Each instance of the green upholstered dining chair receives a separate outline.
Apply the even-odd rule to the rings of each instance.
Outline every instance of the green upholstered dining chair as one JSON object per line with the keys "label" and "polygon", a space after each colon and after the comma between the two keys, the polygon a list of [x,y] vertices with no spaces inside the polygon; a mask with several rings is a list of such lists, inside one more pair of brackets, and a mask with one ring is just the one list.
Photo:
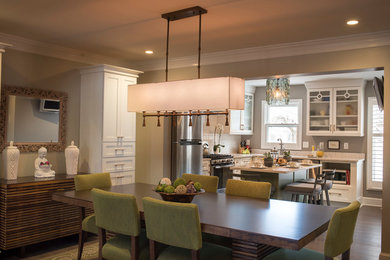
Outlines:
{"label": "green upholstered dining chair", "polygon": [[217,192],[218,187],[218,183],[219,179],[217,176],[210,176],[195,174],[183,173],[182,178],[187,182],[191,180],[194,182],[198,182],[201,183],[203,189],[207,192]]}
{"label": "green upholstered dining chair", "polygon": [[360,205],[359,201],[354,201],[347,207],[338,209],[335,211],[329,224],[324,247],[324,254],[304,248],[298,251],[285,249],[281,249],[265,257],[264,260],[293,260],[297,259],[302,260],[317,260],[323,259],[327,260],[332,259],[341,254],[343,260],[347,260],[350,259],[350,248],[353,241],[353,236]]}
{"label": "green upholstered dining chair", "polygon": [[[96,173],[94,174],[77,175],[74,177],[75,189],[77,191],[90,190],[93,188],[106,188],[111,187],[111,179],[109,173]],[[85,217],[85,208],[81,208],[82,220],[83,218],[81,225],[79,234],[78,253],[77,259],[79,260],[81,259],[84,243],[87,238],[87,233],[92,233],[98,235],[98,229],[95,222],[95,214]]]}
{"label": "green upholstered dining chair", "polygon": [[[198,182],[202,184],[202,188],[207,192],[217,193],[219,179],[218,176],[210,176],[195,174],[183,173],[182,177],[187,182],[191,180],[195,182]],[[231,238],[227,237],[220,236],[208,233],[202,233],[202,237],[203,241],[205,241],[224,246],[229,247],[231,247],[232,243],[232,242]]]}
{"label": "green upholstered dining chair", "polygon": [[[128,194],[121,194],[93,188],[91,192],[94,208],[96,220],[96,224],[99,230],[99,259],[111,259],[116,260],[127,259],[138,260],[141,254],[144,259],[149,256],[147,247],[148,243],[144,232],[141,232],[140,216],[135,196]],[[115,236],[106,240],[106,230],[115,233]]]}
{"label": "green upholstered dining chair", "polygon": [[[231,249],[225,247],[204,242],[202,240],[200,221],[197,204],[185,203],[168,202],[146,197],[144,197],[143,202],[145,220],[147,237],[149,241],[150,259],[167,260],[180,259],[178,260],[191,259],[231,259]],[[156,251],[156,242],[168,245],[157,257]]]}
{"label": "green upholstered dining chair", "polygon": [[225,193],[228,195],[231,195],[247,197],[261,199],[268,199],[270,198],[271,190],[271,184],[268,182],[263,182],[249,181],[229,179],[227,181]]}

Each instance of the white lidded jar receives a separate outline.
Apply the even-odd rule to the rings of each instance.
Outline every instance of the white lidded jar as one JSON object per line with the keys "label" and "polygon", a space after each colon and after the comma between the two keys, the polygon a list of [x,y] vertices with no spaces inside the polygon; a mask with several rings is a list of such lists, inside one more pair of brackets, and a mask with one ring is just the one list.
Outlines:
{"label": "white lidded jar", "polygon": [[67,175],[76,175],[77,173],[78,167],[79,149],[74,145],[74,141],[72,141],[70,145],[65,149],[66,169]]}
{"label": "white lidded jar", "polygon": [[19,149],[15,146],[13,145],[13,141],[11,141],[9,146],[8,146],[4,149],[2,153],[4,168],[4,174],[5,174],[4,178],[7,180],[15,180],[17,179],[18,169],[18,165],[19,161],[20,153]]}

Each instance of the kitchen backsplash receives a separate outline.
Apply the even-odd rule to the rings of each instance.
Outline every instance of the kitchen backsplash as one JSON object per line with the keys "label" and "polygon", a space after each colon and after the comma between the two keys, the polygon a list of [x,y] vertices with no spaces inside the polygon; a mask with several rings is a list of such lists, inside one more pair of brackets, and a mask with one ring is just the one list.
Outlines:
{"label": "kitchen backsplash", "polygon": [[[230,127],[225,125],[226,120],[225,116],[210,116],[210,126],[206,126],[206,120],[204,117],[203,124],[203,142],[207,142],[209,145],[209,152],[213,154],[213,148],[214,144],[218,144],[219,137],[218,136],[219,131],[215,128],[219,128],[222,130],[221,133],[220,144],[225,146],[221,148],[221,154],[226,154],[237,153],[239,148],[239,144],[241,141],[241,135],[230,135]],[[214,143],[214,134],[215,136],[215,143]]]}
{"label": "kitchen backsplash", "polygon": [[[228,154],[237,153],[239,148],[239,144],[241,140],[241,136],[240,135],[236,135],[222,134],[221,136],[221,140],[220,144],[224,145],[225,146],[221,148],[221,153],[224,154]],[[209,153],[213,153],[214,138],[214,134],[212,133],[204,133],[203,136],[203,142],[207,142],[209,145]],[[218,140],[217,136],[216,139]]]}

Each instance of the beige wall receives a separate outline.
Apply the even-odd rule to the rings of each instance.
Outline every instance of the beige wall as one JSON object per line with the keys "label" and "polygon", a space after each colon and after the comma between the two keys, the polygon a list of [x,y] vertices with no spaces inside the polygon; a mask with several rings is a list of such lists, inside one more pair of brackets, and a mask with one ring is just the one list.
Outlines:
{"label": "beige wall", "polygon": [[[265,77],[273,75],[324,72],[342,70],[349,70],[365,68],[381,67],[385,67],[385,78],[390,78],[390,46],[385,47],[369,48],[356,50],[317,54],[297,56],[281,58],[234,63],[205,66],[202,67],[201,74],[203,78],[221,76],[235,76],[245,78],[250,78]],[[390,177],[386,175],[390,172],[390,161],[385,161],[384,169],[383,212],[383,220],[390,220]],[[390,259],[390,221],[382,221],[382,259]],[[196,68],[183,68],[169,70],[169,79],[174,80],[196,78]],[[390,138],[386,137],[390,135],[390,107],[388,104],[385,108],[385,136],[384,143],[385,149],[384,154],[390,154]],[[141,76],[140,83],[164,81],[164,71],[148,72]],[[390,86],[390,80],[385,81],[385,103],[390,104],[390,91],[386,91]]]}
{"label": "beige wall", "polygon": [[[7,49],[3,54],[2,71],[2,84],[7,85],[45,89],[60,91],[68,93],[66,139],[67,145],[73,139],[77,145],[79,141],[79,118],[80,96],[80,74],[78,69],[87,65],[54,58],[11,50]],[[18,176],[29,176],[34,174],[34,161],[37,155],[36,153],[22,153],[20,157]],[[53,165],[54,170],[59,173],[65,173],[65,161],[63,152],[49,152],[47,158]]]}

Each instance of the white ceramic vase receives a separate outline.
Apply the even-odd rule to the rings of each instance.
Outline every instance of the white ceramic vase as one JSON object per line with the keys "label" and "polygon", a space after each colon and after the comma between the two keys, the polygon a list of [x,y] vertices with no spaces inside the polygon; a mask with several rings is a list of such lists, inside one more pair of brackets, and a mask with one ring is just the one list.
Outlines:
{"label": "white ceramic vase", "polygon": [[78,167],[79,149],[74,145],[74,141],[72,141],[70,146],[68,146],[65,150],[66,168],[67,175],[76,175],[77,173]]}
{"label": "white ceramic vase", "polygon": [[13,146],[13,141],[11,141],[9,146],[4,149],[2,153],[4,168],[5,172],[4,170],[5,175],[4,178],[8,180],[13,180],[17,179],[18,169],[18,161],[19,163],[20,152],[16,146]]}

